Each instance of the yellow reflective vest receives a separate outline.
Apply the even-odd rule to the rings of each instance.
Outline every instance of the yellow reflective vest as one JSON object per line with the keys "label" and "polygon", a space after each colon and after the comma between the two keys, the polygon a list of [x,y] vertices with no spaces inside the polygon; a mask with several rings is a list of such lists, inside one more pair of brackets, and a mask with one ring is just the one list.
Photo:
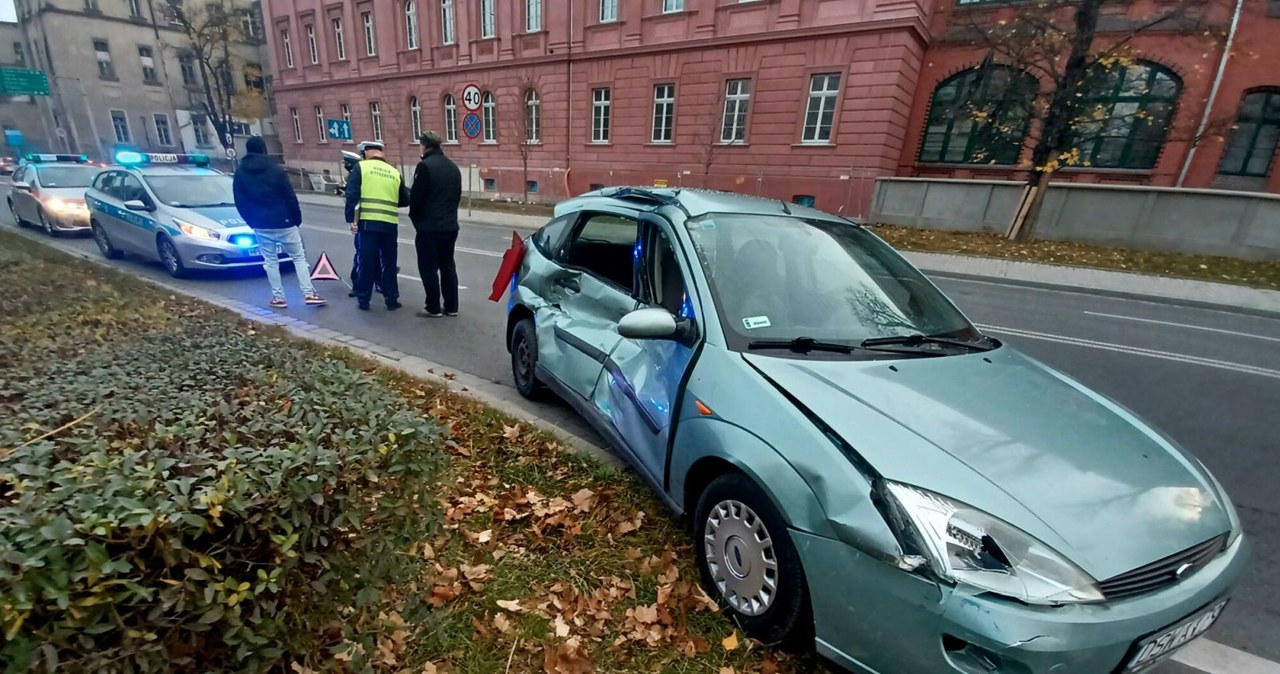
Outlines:
{"label": "yellow reflective vest", "polygon": [[358,164],[360,172],[360,190],[358,206],[359,220],[384,222],[397,225],[399,220],[398,209],[402,178],[398,171],[386,162],[379,159],[363,160]]}

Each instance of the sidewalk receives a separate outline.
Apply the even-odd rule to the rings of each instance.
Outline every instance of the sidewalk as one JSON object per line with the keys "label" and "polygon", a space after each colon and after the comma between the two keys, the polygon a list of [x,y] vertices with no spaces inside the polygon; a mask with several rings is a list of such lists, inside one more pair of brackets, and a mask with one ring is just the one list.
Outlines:
{"label": "sidewalk", "polygon": [[[958,255],[903,251],[904,256],[922,270],[933,275],[985,280],[1007,284],[1081,291],[1128,298],[1219,309],[1229,309],[1236,312],[1269,317],[1280,317],[1280,292],[1235,285],[1107,270]],[[464,201],[461,216],[465,222],[530,230],[540,228],[547,221],[545,217],[489,211],[477,207],[467,216]],[[329,195],[299,193],[299,200],[306,204],[341,207],[342,199]]]}

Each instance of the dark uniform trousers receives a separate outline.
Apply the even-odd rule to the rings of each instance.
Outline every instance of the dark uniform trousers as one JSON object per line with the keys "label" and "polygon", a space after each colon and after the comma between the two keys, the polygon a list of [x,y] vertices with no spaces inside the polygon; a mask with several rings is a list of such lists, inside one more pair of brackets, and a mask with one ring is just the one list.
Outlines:
{"label": "dark uniform trousers", "polygon": [[390,305],[398,301],[399,292],[396,272],[398,247],[397,233],[394,229],[384,230],[386,223],[361,220],[359,224],[359,272],[355,279],[355,295],[360,304],[369,304],[374,288],[375,282],[379,286],[387,304]]}

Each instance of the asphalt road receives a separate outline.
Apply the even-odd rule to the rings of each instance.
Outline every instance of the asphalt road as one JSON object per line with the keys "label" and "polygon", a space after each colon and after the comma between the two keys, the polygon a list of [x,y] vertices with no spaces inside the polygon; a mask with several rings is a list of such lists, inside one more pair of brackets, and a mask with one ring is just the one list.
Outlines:
{"label": "asphalt road", "polygon": [[[1209,639],[1280,663],[1280,585],[1269,571],[1280,563],[1280,501],[1275,495],[1280,479],[1280,436],[1274,415],[1280,407],[1280,320],[1218,311],[965,279],[935,277],[936,281],[976,323],[1023,351],[1071,375],[1132,410],[1200,457],[1223,483],[1234,500],[1256,551],[1251,571]],[[512,234],[510,229],[466,223],[458,241],[462,314],[460,318],[422,319],[414,316],[424,297],[417,275],[410,229],[401,228],[400,275],[402,311],[386,312],[376,296],[371,312],[359,312],[341,281],[316,283],[331,305],[322,309],[304,307],[294,279],[285,277],[291,304],[286,314],[504,384],[510,384],[509,358],[502,343],[505,305],[487,301],[494,275]],[[350,272],[352,242],[337,208],[304,204],[306,246],[312,263],[326,251],[343,277]],[[265,306],[271,293],[261,272],[203,277],[180,282],[183,287]],[[129,258],[112,264],[138,276],[169,279],[158,265]],[[59,240],[60,245],[97,254],[92,239]],[[1159,671],[1166,674],[1207,671],[1173,663]],[[0,219],[12,225],[7,211]]]}

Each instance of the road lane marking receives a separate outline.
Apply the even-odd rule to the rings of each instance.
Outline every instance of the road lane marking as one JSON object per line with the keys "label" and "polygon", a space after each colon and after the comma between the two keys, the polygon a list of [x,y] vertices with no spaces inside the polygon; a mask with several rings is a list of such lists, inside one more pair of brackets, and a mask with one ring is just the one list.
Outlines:
{"label": "road lane marking", "polygon": [[1276,342],[1280,342],[1280,338],[1271,337],[1249,333],[1167,321],[1089,311],[1083,311],[1086,315],[1147,323],[1198,330]]}
{"label": "road lane marking", "polygon": [[[419,277],[401,273],[396,274],[400,278],[421,282],[422,279]],[[469,288],[464,285],[459,285],[458,288],[460,290],[465,290]]]}
{"label": "road lane marking", "polygon": [[1208,673],[1233,674],[1280,674],[1280,663],[1276,663],[1228,646],[1205,639],[1198,639],[1176,652],[1171,659],[1182,664]]}
{"label": "road lane marking", "polygon": [[[455,252],[460,252],[490,257],[501,258],[505,252],[501,251],[490,251],[465,247],[455,247]],[[325,232],[350,235],[350,229],[339,229],[308,224],[303,227]],[[415,242],[411,239],[397,238],[397,242],[403,245],[414,246]]]}
{"label": "road lane marking", "polygon": [[981,328],[995,333],[1117,352],[1203,366],[1278,379],[1280,379],[1280,371],[1254,366],[1131,346],[1062,336],[990,325],[978,325]]}

